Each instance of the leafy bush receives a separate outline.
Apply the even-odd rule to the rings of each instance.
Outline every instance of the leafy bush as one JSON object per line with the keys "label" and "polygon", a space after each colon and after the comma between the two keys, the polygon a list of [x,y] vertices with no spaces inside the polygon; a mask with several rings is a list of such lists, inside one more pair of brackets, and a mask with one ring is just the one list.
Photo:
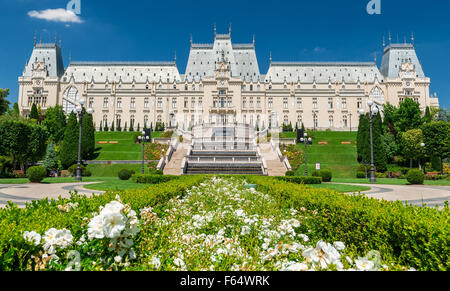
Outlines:
{"label": "leafy bush", "polygon": [[279,179],[255,176],[247,177],[248,182],[258,184],[258,191],[263,191],[279,200],[280,204],[286,205],[300,211],[309,211],[315,213],[314,219],[309,221],[308,229],[313,229],[310,239],[315,240],[334,241],[338,240],[344,242],[347,248],[362,256],[371,250],[379,250],[383,263],[404,266],[411,266],[419,270],[448,270],[450,258],[448,234],[448,222],[450,218],[448,206],[441,210],[426,207],[406,206],[399,201],[395,202],[383,201],[368,198],[362,195],[347,195],[325,189],[314,189],[305,185],[297,185],[290,183],[284,183]]}
{"label": "leafy bush", "polygon": [[417,169],[412,169],[408,172],[407,177],[407,181],[411,184],[417,184],[422,185],[424,181],[424,176],[423,172]]}
{"label": "leafy bush", "polygon": [[314,177],[322,177],[322,181],[325,182],[331,182],[332,178],[332,172],[329,170],[328,170],[322,169],[324,170],[314,171],[312,175]]}
{"label": "leafy bush", "polygon": [[[29,231],[33,230],[41,234],[52,228],[60,229],[65,228],[71,231],[74,241],[78,241],[83,234],[82,223],[84,217],[92,218],[94,213],[102,206],[116,199],[116,195],[120,195],[123,203],[130,204],[131,208],[138,213],[145,207],[156,207],[178,196],[182,197],[188,189],[199,184],[204,180],[204,176],[184,176],[166,183],[143,188],[124,191],[109,191],[104,194],[88,197],[84,195],[72,194],[70,199],[50,200],[44,200],[34,201],[24,209],[20,209],[17,205],[10,204],[5,208],[0,210],[0,270],[5,271],[27,270],[29,266],[34,266],[34,261],[31,257],[34,251],[33,246],[26,242],[23,236],[24,231]],[[77,203],[78,207],[69,212],[61,211],[58,207],[69,203]],[[88,266],[92,267],[92,261],[87,264],[82,263],[84,267]]]}
{"label": "leafy bush", "polygon": [[132,175],[131,171],[130,171],[127,169],[123,169],[119,171],[118,176],[120,180],[128,180],[130,179]]}
{"label": "leafy bush", "polygon": [[293,171],[288,171],[284,174],[287,176],[295,176],[295,172]]}
{"label": "leafy bush", "polygon": [[[89,170],[83,165],[80,166],[82,177],[88,177],[92,176],[92,172]],[[76,175],[77,165],[76,163],[68,168],[68,172],[69,172],[71,176],[75,176]]]}
{"label": "leafy bush", "polygon": [[295,176],[289,176],[287,177],[275,177],[279,180],[292,183],[301,184],[321,184],[322,182],[322,178],[320,177],[313,177]]}
{"label": "leafy bush", "polygon": [[382,173],[376,172],[375,175],[376,178],[386,178],[386,174],[384,173]]}
{"label": "leafy bush", "polygon": [[365,178],[366,178],[366,174],[367,173],[358,171],[357,174],[357,176],[356,177],[360,179]]}
{"label": "leafy bush", "polygon": [[132,179],[135,183],[150,184],[157,184],[170,181],[179,178],[178,176],[164,175],[142,174],[132,175]]}
{"label": "leafy bush", "polygon": [[36,166],[28,168],[27,172],[27,176],[31,183],[40,183],[46,176],[47,178],[47,170],[42,166]]}

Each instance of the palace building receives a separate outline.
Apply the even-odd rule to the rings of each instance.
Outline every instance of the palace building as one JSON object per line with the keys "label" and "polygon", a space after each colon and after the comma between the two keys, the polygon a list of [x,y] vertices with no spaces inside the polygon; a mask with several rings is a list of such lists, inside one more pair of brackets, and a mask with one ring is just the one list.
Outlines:
{"label": "palace building", "polygon": [[267,72],[260,73],[255,48],[255,40],[247,44],[232,44],[231,30],[226,34],[218,34],[214,28],[214,42],[209,44],[195,44],[191,39],[189,59],[184,74],[179,72],[176,60],[167,62],[71,62],[64,68],[60,45],[35,43],[31,56],[24,69],[23,75],[19,77],[19,107],[22,114],[28,115],[34,102],[44,112],[49,106],[62,105],[67,114],[73,111],[81,99],[85,99],[85,106],[94,110],[94,121],[97,128],[111,125],[137,129],[138,125],[141,129],[162,121],[166,126],[187,129],[201,123],[240,123],[267,128],[275,115],[278,123],[303,124],[307,128],[339,130],[349,130],[358,126],[358,112],[362,109],[367,110],[367,100],[372,100],[380,106],[388,102],[396,106],[405,98],[413,98],[424,112],[426,106],[439,107],[438,99],[429,93],[430,79],[426,75],[416,54],[413,37],[411,43],[397,44],[391,43],[384,45],[381,68],[374,62],[274,62],[270,56],[270,66]]}

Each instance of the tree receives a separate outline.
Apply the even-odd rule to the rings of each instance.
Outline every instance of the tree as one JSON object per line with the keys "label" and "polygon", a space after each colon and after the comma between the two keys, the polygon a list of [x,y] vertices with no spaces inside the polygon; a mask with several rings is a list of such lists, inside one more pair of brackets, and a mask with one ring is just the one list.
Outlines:
{"label": "tree", "polygon": [[56,153],[55,149],[55,145],[52,143],[50,143],[47,147],[46,153],[43,161],[43,165],[47,170],[48,171],[54,171],[58,169],[58,162]]}
{"label": "tree", "polygon": [[83,108],[83,112],[82,127],[83,127],[82,134],[82,139],[81,144],[82,146],[81,151],[81,155],[83,160],[90,160],[94,158],[95,148],[95,132],[93,122],[93,118],[91,114],[88,114]]}
{"label": "tree", "polygon": [[433,115],[432,117],[430,109],[427,105],[425,112],[425,114],[423,120],[424,123],[428,123],[432,121],[433,119]]}
{"label": "tree", "polygon": [[1,89],[0,87],[0,115],[2,115],[8,112],[10,103],[6,98],[8,97],[9,93],[9,89]]}
{"label": "tree", "polygon": [[403,133],[402,138],[402,146],[403,152],[405,157],[410,159],[410,168],[412,168],[412,161],[415,159],[419,158],[422,154],[422,150],[421,143],[423,143],[423,134],[421,129],[413,129]]}
{"label": "tree", "polygon": [[48,107],[45,113],[45,118],[41,124],[46,128],[49,135],[50,140],[52,140],[55,144],[59,144],[63,140],[66,127],[67,123],[65,114],[63,108],[59,104],[54,107]]}
{"label": "tree", "polygon": [[17,102],[16,101],[11,109],[10,108],[9,114],[14,117],[19,117],[20,115],[20,110]]}
{"label": "tree", "polygon": [[382,142],[384,146],[387,160],[388,163],[392,162],[394,158],[397,154],[399,148],[396,142],[394,135],[388,130],[382,136]]}
{"label": "tree", "polygon": [[370,153],[371,152],[367,153],[367,148],[370,147],[369,124],[369,118],[367,114],[365,115],[360,115],[357,136],[357,158],[360,163],[369,164],[370,162]]}
{"label": "tree", "polygon": [[[378,172],[385,172],[387,169],[387,160],[386,155],[385,146],[383,142],[383,130],[381,114],[379,112],[373,119],[373,146],[374,160],[374,164]],[[370,148],[369,151],[370,154]]]}
{"label": "tree", "polygon": [[[382,122],[380,112],[377,115],[373,117],[372,130],[373,128],[373,146],[374,164],[378,172],[383,172],[387,170],[387,161],[385,149],[382,136],[383,136]],[[357,140],[357,155],[358,161],[362,163],[367,165],[371,164],[371,157],[370,134],[370,121],[369,114],[365,114],[360,116],[360,120],[358,129]]]}
{"label": "tree", "polygon": [[440,158],[441,164],[441,174],[443,174],[443,160],[450,157],[450,122],[439,121],[425,124],[422,128],[425,146],[425,152],[427,156],[431,157],[435,156]]}
{"label": "tree", "polygon": [[439,108],[439,109],[436,115],[436,121],[441,121],[450,122],[450,110],[448,110],[444,108]]}
{"label": "tree", "polygon": [[45,153],[47,137],[46,130],[41,126],[30,122],[21,118],[15,118],[10,117],[4,118],[0,121],[0,155],[3,155],[11,157],[13,161],[13,166],[16,170],[18,162],[23,170],[25,169],[26,163],[30,162],[33,163],[42,158]]}
{"label": "tree", "polygon": [[400,102],[399,107],[397,111],[395,124],[398,132],[405,132],[411,129],[415,129],[420,128],[423,123],[420,108],[418,103],[413,100],[409,98],[405,98],[404,102]]}
{"label": "tree", "polygon": [[38,120],[39,119],[39,115],[37,107],[35,103],[33,103],[32,106],[30,113],[30,119],[34,120]]}
{"label": "tree", "polygon": [[74,112],[71,112],[69,116],[68,122],[65,130],[64,137],[62,145],[60,152],[60,157],[61,163],[66,169],[76,163],[78,158],[78,153],[79,131],[79,125],[77,121],[77,118]]}

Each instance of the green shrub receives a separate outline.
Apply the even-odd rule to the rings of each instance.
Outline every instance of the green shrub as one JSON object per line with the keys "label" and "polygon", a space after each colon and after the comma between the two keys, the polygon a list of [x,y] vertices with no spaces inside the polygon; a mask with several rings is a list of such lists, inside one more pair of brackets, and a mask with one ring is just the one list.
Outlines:
{"label": "green shrub", "polygon": [[[64,228],[69,229],[74,237],[74,241],[78,241],[83,233],[83,230],[80,222],[86,217],[92,218],[93,213],[98,211],[99,207],[103,206],[113,200],[116,200],[116,195],[120,195],[123,203],[130,204],[131,208],[138,213],[140,209],[150,206],[156,207],[165,203],[175,197],[183,197],[188,189],[199,184],[204,180],[204,176],[183,176],[169,182],[140,189],[135,189],[124,191],[109,191],[104,194],[88,197],[84,195],[72,194],[70,199],[50,200],[46,199],[33,202],[23,209],[19,209],[17,205],[11,204],[5,208],[0,210],[0,271],[12,271],[26,270],[34,261],[31,257],[30,246],[23,238],[24,231],[29,231],[33,230],[41,234],[51,228],[55,228],[60,229]],[[79,203],[77,209],[69,212],[63,212],[58,209],[57,205],[64,205],[70,202],[73,203]]]}
{"label": "green shrub", "polygon": [[166,175],[142,174],[137,174],[132,176],[132,178],[133,182],[137,183],[146,184],[157,184],[169,181],[180,178],[177,176]]}
{"label": "green shrub", "polygon": [[120,180],[129,180],[131,178],[132,174],[128,169],[123,169],[119,171],[118,176]]}
{"label": "green shrub", "polygon": [[316,189],[306,185],[297,185],[290,183],[284,183],[278,179],[265,177],[251,176],[246,178],[249,183],[258,184],[258,190],[267,193],[276,199],[283,205],[302,211],[316,212],[314,219],[309,220],[308,229],[312,229],[310,240],[343,241],[348,250],[360,256],[365,256],[369,250],[379,250],[383,264],[398,266],[409,266],[421,270],[448,270],[450,259],[448,232],[449,210],[447,206],[441,210],[427,207],[405,206],[401,201],[391,202],[368,198],[363,195],[348,195],[325,189]]}
{"label": "green shrub", "polygon": [[320,177],[314,177],[294,176],[290,176],[284,177],[280,176],[282,177],[275,177],[279,180],[292,183],[301,184],[321,184],[322,182],[322,178]]}
{"label": "green shrub", "polygon": [[295,172],[293,171],[288,171],[284,174],[287,176],[295,176]]}
{"label": "green shrub", "polygon": [[[82,177],[88,177],[92,176],[92,172],[89,170],[83,165],[80,166]],[[77,165],[76,163],[68,168],[68,172],[72,175],[70,176],[74,176],[76,175]]]}
{"label": "green shrub", "polygon": [[376,172],[375,175],[376,178],[386,178],[386,174],[384,173],[382,173]]}
{"label": "green shrub", "polygon": [[412,169],[408,172],[407,177],[407,181],[411,184],[417,184],[422,185],[424,181],[424,176],[423,172],[417,169]]}
{"label": "green shrub", "polygon": [[27,169],[27,178],[33,183],[40,183],[43,179],[47,177],[47,170],[42,166],[34,166]]}
{"label": "green shrub", "polygon": [[332,178],[332,172],[329,170],[328,170],[322,169],[324,170],[314,171],[312,175],[314,177],[322,177],[322,181],[325,182],[331,182]]}
{"label": "green shrub", "polygon": [[367,173],[363,172],[358,171],[357,174],[357,178],[362,179],[362,178],[366,178],[366,174]]}

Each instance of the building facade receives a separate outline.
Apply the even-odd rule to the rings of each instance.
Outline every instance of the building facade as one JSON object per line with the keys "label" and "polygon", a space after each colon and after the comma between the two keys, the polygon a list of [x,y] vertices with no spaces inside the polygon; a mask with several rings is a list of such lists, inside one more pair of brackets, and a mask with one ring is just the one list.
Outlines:
{"label": "building facade", "polygon": [[217,34],[214,28],[214,42],[210,44],[196,44],[191,40],[189,59],[184,74],[180,74],[175,60],[171,62],[71,62],[65,69],[61,54],[61,47],[56,44],[35,44],[32,54],[24,69],[23,75],[19,77],[19,107],[22,115],[28,115],[34,102],[44,112],[49,106],[62,105],[66,113],[72,112],[83,98],[86,102],[86,107],[94,109],[94,121],[97,129],[114,126],[140,128],[149,127],[157,122],[188,129],[195,124],[204,123],[236,122],[249,124],[263,128],[270,126],[276,118],[278,124],[303,124],[306,128],[339,130],[344,131],[358,126],[360,108],[367,111],[367,101],[371,99],[381,106],[388,102],[396,106],[405,98],[411,98],[420,104],[421,109],[425,111],[426,106],[439,107],[438,98],[429,94],[430,78],[426,77],[413,44],[391,44],[384,46],[381,68],[375,62],[273,62],[271,57],[269,70],[264,75],[260,72],[255,50],[255,41],[248,44],[234,44],[231,40],[231,28],[228,34]]}

